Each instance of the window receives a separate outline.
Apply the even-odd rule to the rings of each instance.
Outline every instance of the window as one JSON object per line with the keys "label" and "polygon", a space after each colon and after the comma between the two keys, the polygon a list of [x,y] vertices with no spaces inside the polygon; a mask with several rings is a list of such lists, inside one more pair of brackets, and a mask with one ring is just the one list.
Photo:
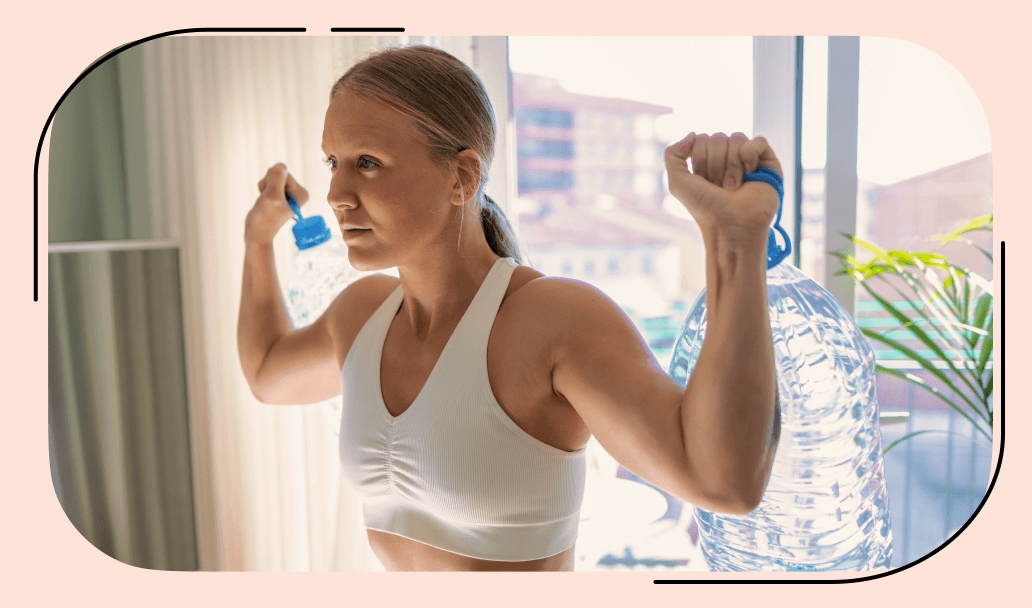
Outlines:
{"label": "window", "polygon": [[[700,132],[751,132],[753,52],[752,38],[630,37],[509,37],[509,56],[515,87],[534,80],[529,75],[556,79],[559,87],[534,89],[535,107],[545,107],[542,90],[566,99],[574,95],[586,108],[568,107],[571,140],[584,143],[572,150],[574,182],[587,190],[575,193],[576,204],[542,219],[532,214],[519,215],[520,230],[528,237],[530,260],[539,259],[559,246],[573,249],[559,264],[563,275],[571,277],[576,266],[581,278],[601,289],[628,313],[662,367],[667,367],[675,338],[686,315],[683,301],[693,302],[698,294],[684,285],[704,284],[703,250],[682,251],[692,240],[670,238],[671,225],[690,230],[693,223],[664,211],[663,201],[668,197],[663,149],[693,130]],[[639,569],[645,564],[661,569],[706,570],[688,529],[693,513],[679,499],[651,488],[617,465],[593,439],[588,451],[598,473],[614,483],[634,483],[645,495],[632,508],[640,522],[629,527],[627,517],[592,529],[582,524],[577,570]],[[521,196],[548,198],[532,190],[553,180],[521,156],[517,168]],[[541,126],[550,121],[543,112],[513,107],[518,124]],[[656,71],[680,74],[678,79],[655,79]],[[642,71],[639,58],[646,54],[654,70]],[[684,56],[706,56],[708,61],[684,63]],[[584,514],[600,506],[585,497]],[[663,549],[663,545],[682,547],[680,554]],[[634,214],[633,229],[622,214]],[[518,136],[531,138],[529,131],[518,132]],[[516,146],[526,156],[523,143]]]}
{"label": "window", "polygon": [[[972,91],[946,62],[913,43],[864,37],[860,45],[856,231],[887,247],[921,248],[913,239],[954,229],[931,224],[992,212],[991,157],[985,117]],[[631,132],[636,141],[655,144],[656,157],[662,160],[664,147],[690,131],[752,134],[753,48],[750,38],[677,38],[511,37],[510,56],[513,71],[556,78],[565,92],[666,106],[672,110],[635,121]],[[893,567],[918,559],[939,544],[976,508],[988,483],[989,459],[973,455],[976,448],[941,434],[927,434],[900,445],[886,456],[886,474],[890,489],[895,552]],[[827,37],[804,37],[803,102],[800,233],[795,243],[803,273],[825,283],[826,220],[825,189],[828,53]],[[623,268],[624,276],[588,276],[625,309],[664,367],[670,353],[662,346],[698,294],[683,292],[671,302],[668,316],[652,316],[635,309],[642,300],[657,301],[651,296],[641,297],[642,281],[633,289],[616,281],[666,280],[684,270],[670,272],[669,261],[679,257],[638,245],[620,245],[641,261]],[[677,546],[690,547],[681,524],[690,520],[682,503],[666,495],[667,512],[645,527],[665,522],[671,530],[648,538],[616,523],[606,531],[609,546],[589,556],[579,555],[587,569],[642,568],[646,557],[671,554],[657,548],[677,536]],[[909,431],[933,428],[962,432],[965,421],[943,410],[922,406],[919,393],[879,377],[879,398],[883,411],[910,410],[908,425],[882,427],[885,444]],[[576,154],[577,171],[592,172],[601,192],[613,195],[623,179],[613,174],[632,167],[618,167],[617,143],[606,138],[622,129],[613,119],[641,113],[582,110],[585,126],[597,140],[598,165],[580,165],[587,155]],[[661,57],[706,56],[720,60],[690,65],[672,59],[668,70],[686,77],[660,81],[643,72],[637,59],[645,53],[656,63]],[[569,221],[593,238],[626,238],[632,230],[583,230],[586,224],[608,211],[595,207],[592,214],[574,209]],[[907,474],[905,458],[930,462],[961,462],[947,478],[942,471],[910,469],[912,486],[899,481],[900,474]],[[661,209],[675,210],[681,204],[669,197],[663,167],[652,173]],[[620,198],[613,212],[629,213],[630,204],[652,204],[647,189],[640,185],[631,199]],[[655,560],[672,569],[700,569],[697,555],[686,552],[675,559]],[[864,297],[859,298],[855,309],[860,325],[876,322]],[[634,477],[603,457],[601,468],[615,476]],[[539,227],[521,217],[521,229],[529,234]],[[594,196],[578,197],[585,206],[593,205]],[[633,168],[648,171],[633,154]],[[691,260],[702,252],[678,252]],[[949,498],[940,498],[946,485],[952,488]],[[887,361],[885,351],[878,351],[878,360]],[[919,150],[913,146],[926,142],[930,145]],[[886,149],[885,141],[901,142]],[[700,256],[687,266],[699,266]],[[991,246],[990,236],[980,235]]]}
{"label": "window", "polygon": [[528,170],[519,172],[518,179],[518,190],[521,195],[527,192],[538,190],[568,190],[572,188],[574,183],[574,173],[566,171],[558,171],[556,172]]}
{"label": "window", "polygon": [[[857,132],[857,165],[856,234],[886,249],[933,251],[936,244],[923,238],[952,231],[968,220],[992,212],[991,152],[985,115],[973,91],[953,67],[923,47],[901,40],[861,37],[860,44]],[[925,430],[951,431],[961,436],[930,432],[905,441],[885,456],[885,473],[889,489],[894,551],[892,567],[902,566],[932,552],[966,521],[982,498],[989,481],[991,453],[975,444],[975,428],[941,400],[888,374],[878,374],[878,397],[882,412],[909,412],[906,424],[882,426],[883,447],[908,433]],[[800,241],[801,269],[820,283],[828,281],[825,253],[825,218],[837,210],[825,208],[825,180],[829,51],[827,37],[805,37],[803,87],[803,192]],[[857,288],[854,314],[860,326],[881,331],[899,327],[862,288]],[[948,245],[937,252],[983,276],[992,278],[991,263],[977,251],[963,245]],[[937,387],[934,377],[879,343],[871,341],[879,364],[915,375]],[[882,282],[871,282],[877,294],[901,305],[900,294]],[[976,232],[972,239],[985,249],[992,250],[992,236]],[[947,466],[921,467],[915,462],[946,462]],[[893,337],[905,341],[910,332],[897,331]],[[916,350],[928,348],[919,343],[907,343]]]}
{"label": "window", "polygon": [[518,158],[574,158],[574,146],[572,141],[550,140],[541,140],[526,138],[520,138],[517,143]]}
{"label": "window", "polygon": [[572,128],[574,124],[573,112],[567,110],[548,108],[524,108],[519,112],[517,121],[519,125],[524,125],[563,128]]}

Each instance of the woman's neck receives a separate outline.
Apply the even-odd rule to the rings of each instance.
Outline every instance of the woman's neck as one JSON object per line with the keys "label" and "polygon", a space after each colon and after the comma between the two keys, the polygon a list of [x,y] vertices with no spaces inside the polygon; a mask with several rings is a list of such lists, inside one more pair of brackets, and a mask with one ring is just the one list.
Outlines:
{"label": "woman's neck", "polygon": [[414,256],[411,262],[398,266],[399,276],[405,296],[401,311],[418,339],[424,339],[439,328],[451,328],[464,313],[499,256],[492,251],[486,240],[480,219],[471,217],[474,213],[468,213],[458,225],[453,234],[442,236],[437,245]]}

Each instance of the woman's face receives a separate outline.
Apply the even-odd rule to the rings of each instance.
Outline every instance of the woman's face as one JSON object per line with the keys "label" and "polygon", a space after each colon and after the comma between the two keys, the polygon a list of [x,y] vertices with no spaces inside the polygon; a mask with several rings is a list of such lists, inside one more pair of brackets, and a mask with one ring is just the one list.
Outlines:
{"label": "woman's face", "polygon": [[413,255],[426,255],[434,245],[446,241],[450,221],[456,208],[452,203],[455,179],[449,165],[435,160],[427,143],[409,118],[377,101],[345,90],[333,97],[325,117],[322,147],[332,174],[327,200],[332,208],[348,248],[349,260],[358,270],[376,270],[402,265]]}

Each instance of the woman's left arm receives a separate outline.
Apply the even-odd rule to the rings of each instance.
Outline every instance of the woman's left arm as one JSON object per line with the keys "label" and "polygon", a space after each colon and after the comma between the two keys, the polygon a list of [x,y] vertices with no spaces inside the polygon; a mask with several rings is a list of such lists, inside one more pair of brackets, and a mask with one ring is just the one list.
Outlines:
{"label": "woman's left arm", "polygon": [[[773,346],[766,294],[766,236],[779,204],[777,195],[768,184],[742,181],[742,175],[764,165],[781,173],[776,157],[761,137],[749,141],[744,135],[690,136],[666,149],[671,191],[693,215],[702,230],[706,250],[707,336],[685,390],[664,373],[628,318],[615,303],[590,286],[569,281],[556,295],[568,301],[560,310],[572,311],[560,324],[552,376],[554,390],[569,401],[604,448],[630,471],[695,505],[718,512],[747,513],[760,503],[772,465],[780,428]],[[694,171],[686,166],[690,156]]]}

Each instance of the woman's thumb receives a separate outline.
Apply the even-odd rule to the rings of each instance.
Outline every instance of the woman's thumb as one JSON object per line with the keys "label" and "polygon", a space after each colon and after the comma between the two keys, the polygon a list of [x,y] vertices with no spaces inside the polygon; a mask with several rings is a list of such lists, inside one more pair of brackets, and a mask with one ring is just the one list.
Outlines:
{"label": "woman's thumb", "polygon": [[295,180],[291,174],[285,172],[285,191],[289,192],[294,197],[300,206],[308,200],[308,194],[304,187],[303,187]]}

